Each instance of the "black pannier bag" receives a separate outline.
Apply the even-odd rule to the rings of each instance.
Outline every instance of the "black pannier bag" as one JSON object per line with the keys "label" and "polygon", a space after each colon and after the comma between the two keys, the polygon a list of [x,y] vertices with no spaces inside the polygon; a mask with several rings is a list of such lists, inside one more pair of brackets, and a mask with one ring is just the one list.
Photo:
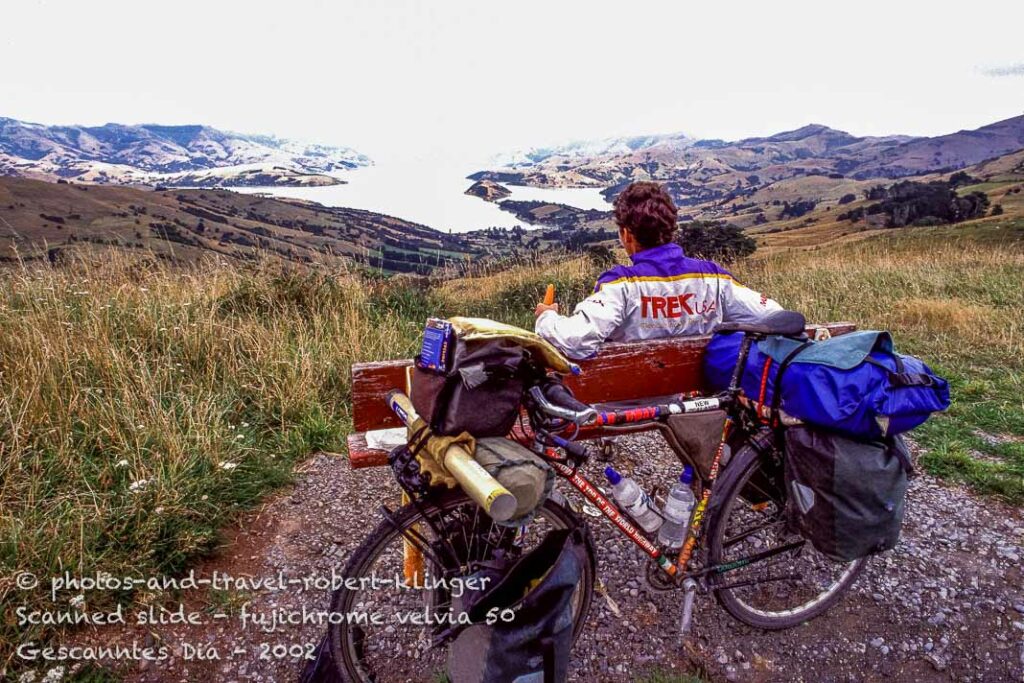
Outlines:
{"label": "black pannier bag", "polygon": [[[572,530],[563,529],[550,531],[537,547],[495,577],[480,591],[464,593],[455,607],[457,613],[466,612],[473,623],[456,637],[449,650],[447,674],[451,683],[556,683],[566,680],[573,634],[572,596],[580,578],[586,558],[585,528]],[[507,622],[501,615],[512,616]]]}
{"label": "black pannier bag", "polygon": [[894,548],[898,541],[903,520],[908,477],[913,471],[908,451],[900,436],[883,441],[860,441],[808,425],[788,427],[785,434],[785,477],[788,499],[787,510],[790,522],[819,552],[835,561],[846,562]]}
{"label": "black pannier bag", "polygon": [[411,400],[417,412],[428,424],[435,434],[450,436],[468,432],[475,437],[506,436],[511,429],[518,415],[524,389],[523,373],[527,366],[525,362],[526,352],[521,346],[508,339],[457,341],[450,369],[444,373],[424,369],[415,364],[411,384]]}

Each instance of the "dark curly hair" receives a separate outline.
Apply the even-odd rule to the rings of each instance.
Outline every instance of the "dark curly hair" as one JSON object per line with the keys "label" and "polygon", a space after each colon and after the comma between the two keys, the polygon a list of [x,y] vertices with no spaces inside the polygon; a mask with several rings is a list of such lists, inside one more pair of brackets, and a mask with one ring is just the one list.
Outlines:
{"label": "dark curly hair", "polygon": [[629,231],[644,249],[662,245],[672,241],[677,223],[677,209],[672,199],[666,190],[655,182],[634,182],[624,189],[614,201],[614,218],[619,227]]}

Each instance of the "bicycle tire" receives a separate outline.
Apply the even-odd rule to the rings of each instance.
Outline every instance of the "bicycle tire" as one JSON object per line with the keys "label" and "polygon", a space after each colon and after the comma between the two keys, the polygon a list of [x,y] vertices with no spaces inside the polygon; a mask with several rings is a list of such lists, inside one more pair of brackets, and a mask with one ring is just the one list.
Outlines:
{"label": "bicycle tire", "polygon": [[[365,575],[376,559],[392,542],[401,542],[400,533],[425,518],[419,507],[410,504],[399,509],[392,516],[393,522],[383,520],[352,554],[343,571],[343,576],[357,578]],[[538,513],[568,528],[583,527],[586,557],[579,585],[581,589],[573,617],[573,643],[580,636],[591,605],[596,574],[596,562],[593,542],[583,520],[568,508],[549,498]],[[367,675],[361,664],[360,643],[356,642],[358,636],[347,622],[329,625],[327,638],[335,668],[342,681],[360,683],[376,680],[373,675]],[[423,504],[427,515],[449,512],[463,505],[475,505],[461,490],[451,490],[441,494],[435,499]],[[342,587],[332,595],[331,612],[350,613],[355,592]]]}
{"label": "bicycle tire", "polygon": [[[837,603],[857,579],[866,566],[868,558],[861,558],[851,562],[843,569],[839,579],[817,596],[796,608],[773,613],[753,608],[736,595],[735,589],[715,587],[726,584],[726,574],[711,575],[709,582],[717,601],[731,616],[744,623],[763,630],[782,630],[799,625],[825,612]],[[774,467],[771,454],[762,454],[748,442],[736,453],[717,484],[715,493],[720,497],[709,518],[708,567],[726,562],[724,554],[724,538],[731,513],[746,501],[744,497],[745,488],[755,475],[781,477],[779,472],[772,474],[769,469]]]}

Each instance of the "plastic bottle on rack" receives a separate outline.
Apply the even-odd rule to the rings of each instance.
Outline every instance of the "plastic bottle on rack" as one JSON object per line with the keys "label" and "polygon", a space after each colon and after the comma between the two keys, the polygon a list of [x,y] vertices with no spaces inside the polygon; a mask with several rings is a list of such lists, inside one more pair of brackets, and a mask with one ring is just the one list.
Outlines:
{"label": "plastic bottle on rack", "polygon": [[679,481],[672,487],[667,496],[662,511],[664,522],[659,530],[658,538],[659,544],[668,549],[677,549],[681,547],[686,537],[689,519],[696,500],[692,490],[692,485],[694,473],[692,467],[687,465],[680,476]]}
{"label": "plastic bottle on rack", "polygon": [[646,532],[650,534],[658,530],[662,523],[662,519],[656,510],[652,501],[635,480],[629,477],[624,477],[611,466],[605,468],[604,473],[612,487],[612,492],[615,502]]}

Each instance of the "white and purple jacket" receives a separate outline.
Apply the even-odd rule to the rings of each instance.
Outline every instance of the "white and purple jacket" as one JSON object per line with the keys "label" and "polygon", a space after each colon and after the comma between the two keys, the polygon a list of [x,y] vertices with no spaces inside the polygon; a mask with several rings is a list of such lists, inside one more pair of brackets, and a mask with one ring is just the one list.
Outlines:
{"label": "white and purple jacket", "polygon": [[708,335],[721,322],[757,322],[769,312],[781,310],[781,306],[769,298],[738,283],[729,272],[712,262],[687,257],[680,246],[670,243],[638,252],[632,256],[633,266],[617,266],[599,276],[594,293],[579,303],[571,316],[563,316],[549,310],[536,318],[535,331],[573,359],[582,359],[595,355],[599,346],[606,341],[629,341],[676,336]]}

